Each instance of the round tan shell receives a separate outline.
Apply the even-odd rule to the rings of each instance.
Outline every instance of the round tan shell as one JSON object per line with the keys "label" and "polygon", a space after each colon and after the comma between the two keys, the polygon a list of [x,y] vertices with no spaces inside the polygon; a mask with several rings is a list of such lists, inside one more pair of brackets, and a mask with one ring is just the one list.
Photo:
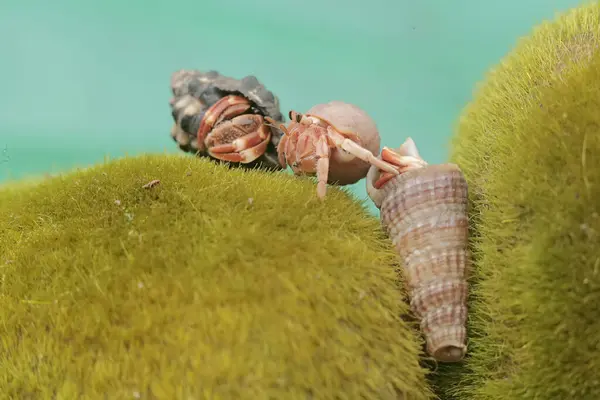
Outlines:
{"label": "round tan shell", "polygon": [[466,281],[469,269],[468,238],[468,213],[467,184],[460,169],[455,164],[428,165],[403,173],[387,182],[381,189],[374,191],[372,183],[377,177],[370,172],[368,178],[369,193],[381,211],[381,219],[389,234],[398,253],[401,257],[407,276],[412,310],[421,319],[421,329],[426,339],[428,353],[440,362],[459,362],[466,353],[466,330],[468,285]]}
{"label": "round tan shell", "polygon": [[[379,155],[380,149],[380,136],[375,121],[363,110],[355,105],[339,101],[332,101],[327,103],[315,105],[305,113],[325,119],[331,123],[336,128],[341,131],[349,131],[355,133],[360,137],[361,141],[360,145],[370,151],[375,156]],[[346,185],[355,183],[364,178],[369,170],[370,164],[357,158],[352,157],[351,161],[348,162],[349,156],[342,150],[337,150],[332,153],[330,161],[329,176],[329,181],[335,181],[340,185]]]}

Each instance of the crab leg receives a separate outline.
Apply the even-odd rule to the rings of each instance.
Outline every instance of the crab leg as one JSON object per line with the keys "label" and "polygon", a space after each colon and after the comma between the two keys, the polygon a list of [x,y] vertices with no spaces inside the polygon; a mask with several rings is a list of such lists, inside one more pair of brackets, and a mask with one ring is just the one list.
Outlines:
{"label": "crab leg", "polygon": [[248,100],[240,96],[231,95],[222,98],[210,107],[206,112],[202,120],[198,130],[197,137],[199,148],[204,147],[204,140],[206,136],[216,124],[218,122],[236,115],[238,115],[248,110],[250,107]]}
{"label": "crab leg", "polygon": [[285,135],[289,135],[289,133],[287,129],[283,123],[279,123],[273,119],[265,116],[264,119],[268,122],[264,125],[278,129],[284,133]]}
{"label": "crab leg", "polygon": [[317,165],[316,170],[318,183],[317,186],[317,195],[322,201],[325,197],[327,188],[327,184],[329,168],[329,160],[331,152],[330,148],[327,141],[327,137],[323,135],[319,137],[316,143],[316,147]]}
{"label": "crab leg", "polygon": [[401,171],[421,167],[429,165],[423,160],[414,156],[404,156],[393,150],[387,147],[384,147],[381,156],[383,160],[395,165],[398,166]]}
{"label": "crab leg", "polygon": [[261,142],[257,145],[253,147],[237,152],[225,153],[216,153],[216,154],[209,150],[209,154],[213,157],[223,161],[241,163],[247,163],[251,162],[255,160],[263,154],[264,154],[268,145],[269,141],[268,139]]}
{"label": "crab leg", "polygon": [[291,167],[295,174],[299,172],[296,168],[297,162],[297,151],[296,151],[298,140],[298,135],[288,135],[285,143],[285,147],[283,153],[285,157],[286,163]]}
{"label": "crab leg", "polygon": [[[420,156],[414,142],[411,138],[408,138],[402,146],[396,151],[386,147],[384,147],[381,153],[381,159],[394,165],[395,165],[400,173],[402,173],[416,168],[420,168],[429,165]],[[373,184],[374,188],[379,189],[393,177],[393,175],[386,172],[382,172],[378,180]]]}
{"label": "crab leg", "polygon": [[400,173],[394,165],[377,158],[368,150],[360,146],[353,141],[343,136],[330,126],[327,129],[329,137],[333,140],[336,145],[351,154],[360,159],[373,165],[382,170],[390,173],[397,176]]}
{"label": "crab leg", "polygon": [[287,167],[286,154],[285,156],[286,151],[286,147],[288,142],[289,136],[289,132],[286,127],[283,123],[279,123],[273,119],[269,117],[264,117],[265,121],[268,123],[264,124],[269,127],[274,127],[272,128],[279,129],[284,134],[281,138],[279,143],[277,147],[278,159],[281,166],[285,168]]}
{"label": "crab leg", "polygon": [[224,153],[236,152],[251,148],[255,146],[265,140],[270,140],[270,134],[264,135],[262,131],[258,131],[260,132],[256,132],[242,136],[234,140],[230,143],[213,146],[210,150],[211,153],[221,154]]}
{"label": "crab leg", "polygon": [[344,137],[349,139],[357,143],[360,143],[360,136],[353,132],[348,130],[342,130],[338,128],[332,123],[328,120],[324,118],[310,114],[300,114],[294,111],[290,111],[290,119],[293,115],[295,119],[299,120],[298,122],[307,124],[309,125],[313,123],[330,127],[335,131]]}
{"label": "crab leg", "polygon": [[394,177],[395,176],[391,174],[386,172],[382,172],[379,177],[372,186],[376,189],[379,189],[385,185],[388,181]]}
{"label": "crab leg", "polygon": [[283,135],[277,147],[278,159],[279,162],[282,167],[285,168],[287,167],[286,155],[285,154],[286,147],[288,140],[288,135]]}

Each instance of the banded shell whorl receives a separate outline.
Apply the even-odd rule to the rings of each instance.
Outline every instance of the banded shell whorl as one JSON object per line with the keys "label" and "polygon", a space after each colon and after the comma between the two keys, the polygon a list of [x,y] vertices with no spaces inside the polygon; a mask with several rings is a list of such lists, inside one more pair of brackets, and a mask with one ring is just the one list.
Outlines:
{"label": "banded shell whorl", "polygon": [[421,319],[421,329],[426,339],[428,353],[440,362],[459,362],[466,353],[466,330],[468,285],[466,281],[469,267],[468,241],[467,184],[460,169],[453,164],[427,166],[405,172],[391,179],[376,193],[380,201],[381,219],[398,253],[402,258],[408,282],[412,310]]}

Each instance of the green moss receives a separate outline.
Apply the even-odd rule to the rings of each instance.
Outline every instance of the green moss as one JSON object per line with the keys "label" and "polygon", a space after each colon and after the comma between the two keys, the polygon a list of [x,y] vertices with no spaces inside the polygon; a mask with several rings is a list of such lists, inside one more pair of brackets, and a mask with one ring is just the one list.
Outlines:
{"label": "green moss", "polygon": [[[398,391],[408,399],[431,399],[423,368],[419,366],[420,342],[412,328],[399,317],[408,311],[393,268],[395,257],[376,220],[345,191],[331,189],[325,202],[317,201],[314,183],[287,175],[229,169],[197,158],[172,156],[147,156],[119,160],[16,189],[4,188],[0,193],[0,326],[0,392],[3,398],[27,399],[126,398],[161,399],[281,399],[334,398],[395,399]],[[143,184],[158,178],[162,182],[151,190],[142,189]]]}
{"label": "green moss", "polygon": [[470,357],[464,367],[448,367],[438,374],[440,391],[449,399],[600,399],[600,266],[600,155],[600,11],[600,5],[596,3],[570,11],[555,21],[543,24],[493,71],[461,118],[452,157],[463,169],[469,182],[473,204],[475,266],[470,321]]}

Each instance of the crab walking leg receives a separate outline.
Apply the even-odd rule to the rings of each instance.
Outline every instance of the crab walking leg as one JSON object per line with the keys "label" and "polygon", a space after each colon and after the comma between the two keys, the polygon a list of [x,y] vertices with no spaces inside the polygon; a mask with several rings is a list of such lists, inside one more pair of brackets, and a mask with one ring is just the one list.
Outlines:
{"label": "crab walking leg", "polygon": [[373,186],[375,189],[379,189],[385,185],[388,181],[394,177],[395,176],[391,174],[386,172],[382,172],[379,177],[374,183]]}
{"label": "crab walking leg", "polygon": [[[399,172],[402,173],[418,168],[424,167],[428,165],[427,163],[419,157],[413,142],[411,139],[412,146],[406,149],[411,154],[417,154],[417,156],[410,155],[406,156],[386,147],[383,148],[381,155],[381,159],[396,166]],[[374,188],[378,189],[384,186],[394,175],[386,172],[382,172],[379,178],[374,184]],[[401,146],[400,151],[404,150]],[[413,146],[415,150],[411,150]]]}
{"label": "crab walking leg", "polygon": [[329,126],[327,130],[329,136],[337,146],[358,158],[375,166],[384,171],[398,176],[399,172],[392,164],[377,158],[368,150],[362,147],[353,141],[344,137],[331,127]]}
{"label": "crab walking leg", "polygon": [[285,157],[287,164],[291,167],[295,175],[303,174],[303,171],[299,170],[298,166],[301,160],[298,160],[297,156],[298,150],[297,151],[299,136],[294,134],[290,134],[286,143],[285,153]]}
{"label": "crab walking leg", "polygon": [[210,107],[206,112],[202,120],[197,133],[197,138],[199,146],[203,146],[205,137],[216,124],[224,119],[232,116],[241,114],[249,109],[250,105],[246,99],[240,96],[231,95],[222,98]]}
{"label": "crab walking leg", "polygon": [[275,128],[280,130],[283,134],[277,147],[278,160],[280,164],[283,168],[287,168],[287,163],[285,154],[289,136],[289,132],[286,127],[283,123],[279,123],[273,119],[269,117],[265,117],[266,126]]}
{"label": "crab walking leg", "polygon": [[405,170],[418,168],[423,167],[429,165],[425,161],[418,157],[410,155],[403,155],[385,146],[382,151],[381,158],[385,161],[400,167]]}
{"label": "crab walking leg", "polygon": [[224,153],[237,152],[248,149],[255,146],[263,141],[268,141],[270,138],[270,134],[265,136],[261,131],[259,131],[239,137],[230,143],[214,146],[210,150],[211,153]]}
{"label": "crab walking leg", "polygon": [[288,135],[284,134],[281,138],[281,139],[277,147],[278,159],[279,162],[282,167],[285,168],[287,167],[287,163],[286,158],[285,151],[288,140]]}
{"label": "crab walking leg", "polygon": [[322,134],[317,141],[316,146],[317,165],[316,170],[318,183],[317,186],[317,195],[322,201],[325,197],[327,188],[327,184],[329,168],[329,160],[331,152],[326,136]]}
{"label": "crab walking leg", "polygon": [[213,157],[223,161],[230,162],[238,162],[247,163],[251,162],[255,160],[259,157],[265,152],[269,142],[267,139],[256,146],[237,152],[225,153],[214,153],[211,151],[208,153]]}

